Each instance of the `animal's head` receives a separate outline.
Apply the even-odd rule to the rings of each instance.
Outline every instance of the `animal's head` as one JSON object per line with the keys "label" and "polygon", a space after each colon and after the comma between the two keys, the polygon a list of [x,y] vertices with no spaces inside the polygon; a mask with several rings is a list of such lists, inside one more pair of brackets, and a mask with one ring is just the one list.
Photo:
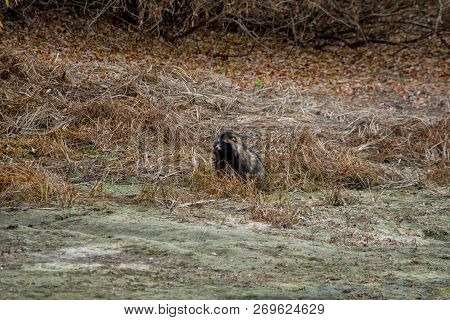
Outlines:
{"label": "animal's head", "polygon": [[240,152],[244,149],[245,143],[244,145],[243,137],[237,133],[233,131],[227,131],[220,134],[218,134],[214,143],[213,148],[215,153],[226,154],[230,154],[233,152]]}

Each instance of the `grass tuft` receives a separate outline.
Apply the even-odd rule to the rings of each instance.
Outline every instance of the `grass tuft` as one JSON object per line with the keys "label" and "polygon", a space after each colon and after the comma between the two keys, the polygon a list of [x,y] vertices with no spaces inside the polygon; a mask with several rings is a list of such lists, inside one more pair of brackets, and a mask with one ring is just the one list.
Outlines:
{"label": "grass tuft", "polygon": [[24,202],[31,204],[40,205],[56,203],[64,207],[72,206],[78,196],[73,186],[66,182],[58,176],[40,167],[35,167],[25,164],[6,164],[0,163],[0,202],[4,205],[16,205]]}

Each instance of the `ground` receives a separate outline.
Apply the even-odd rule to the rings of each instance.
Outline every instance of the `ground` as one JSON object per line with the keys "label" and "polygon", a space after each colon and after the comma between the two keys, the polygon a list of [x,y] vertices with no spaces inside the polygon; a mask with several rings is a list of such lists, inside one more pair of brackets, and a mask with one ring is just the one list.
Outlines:
{"label": "ground", "polygon": [[[290,230],[275,229],[266,224],[246,220],[238,209],[222,201],[193,208],[187,212],[172,213],[167,209],[109,201],[88,201],[80,203],[72,209],[44,208],[16,208],[0,213],[2,264],[0,283],[2,290],[2,298],[13,299],[44,298],[67,299],[96,299],[101,298],[130,299],[327,299],[363,298],[376,299],[417,299],[448,298],[448,201],[437,193],[423,192],[398,191],[382,193],[375,201],[368,192],[357,193],[365,200],[344,209],[320,204],[320,195],[294,194],[300,202],[310,203],[311,211],[300,225]],[[140,186],[114,186],[117,192],[133,197]]]}
{"label": "ground", "polygon": [[[109,18],[101,18],[89,30],[86,19],[60,10],[53,12],[30,12],[26,20],[6,21],[0,40],[0,100],[0,299],[449,299],[449,241],[448,58],[439,47],[420,48],[421,52],[385,47],[307,49],[273,41],[271,49],[255,47],[251,54],[234,58],[252,40],[234,33],[217,40],[217,33],[203,31],[173,44],[112,24]],[[215,176],[210,164],[210,148],[216,132],[227,127],[244,133],[261,156],[269,171],[268,188],[259,191],[240,181],[224,181]],[[233,57],[217,60],[213,52],[228,53]]]}

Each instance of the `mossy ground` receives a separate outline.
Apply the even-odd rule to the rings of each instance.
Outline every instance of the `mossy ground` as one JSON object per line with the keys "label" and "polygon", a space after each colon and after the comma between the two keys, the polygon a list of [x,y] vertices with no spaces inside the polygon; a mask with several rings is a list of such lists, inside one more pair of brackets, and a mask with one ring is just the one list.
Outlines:
{"label": "mossy ground", "polygon": [[[245,210],[225,199],[200,206],[171,211],[157,206],[127,203],[123,201],[81,201],[71,209],[45,208],[3,208],[0,214],[0,299],[226,299],[420,299],[449,298],[449,275],[448,199],[430,191],[404,190],[384,192],[351,192],[359,198],[358,203],[349,206],[335,207],[322,204],[320,194],[299,193],[291,196],[298,205],[308,205],[311,209],[301,224],[290,229],[280,229],[247,220]],[[131,197],[139,190],[140,186],[117,185],[105,188]]]}

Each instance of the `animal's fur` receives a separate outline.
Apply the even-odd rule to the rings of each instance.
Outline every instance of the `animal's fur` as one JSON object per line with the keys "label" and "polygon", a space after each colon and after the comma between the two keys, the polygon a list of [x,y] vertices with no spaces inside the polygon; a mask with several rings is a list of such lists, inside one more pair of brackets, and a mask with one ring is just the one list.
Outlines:
{"label": "animal's fur", "polygon": [[229,167],[236,173],[246,180],[254,180],[257,186],[261,187],[264,183],[266,175],[266,171],[260,158],[254,150],[247,146],[242,136],[235,132],[231,131],[227,131],[217,135],[213,147],[214,162],[215,168],[219,174],[223,173]]}

